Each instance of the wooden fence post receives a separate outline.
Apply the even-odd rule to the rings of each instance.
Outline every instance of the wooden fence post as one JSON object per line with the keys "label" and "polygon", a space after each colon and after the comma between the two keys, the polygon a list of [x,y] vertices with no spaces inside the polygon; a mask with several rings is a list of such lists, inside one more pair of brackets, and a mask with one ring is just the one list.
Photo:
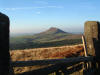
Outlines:
{"label": "wooden fence post", "polygon": [[88,56],[87,47],[86,41],[84,35],[82,35],[82,39],[84,50],[84,54],[86,58]]}
{"label": "wooden fence post", "polygon": [[9,65],[10,62],[9,61],[10,57],[9,52],[9,18],[5,15],[1,13],[0,14],[0,75],[9,75],[9,67],[10,63]]}

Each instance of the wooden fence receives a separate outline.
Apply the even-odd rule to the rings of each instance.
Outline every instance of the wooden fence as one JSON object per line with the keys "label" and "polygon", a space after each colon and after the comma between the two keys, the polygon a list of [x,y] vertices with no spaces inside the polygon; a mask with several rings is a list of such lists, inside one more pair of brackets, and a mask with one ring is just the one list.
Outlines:
{"label": "wooden fence", "polygon": [[99,42],[100,36],[100,29],[99,25],[100,26],[99,22],[93,21],[89,21],[85,23],[84,36],[82,37],[84,49],[84,57],[67,58],[65,59],[53,59],[43,60],[27,61],[20,61],[12,62],[10,61],[9,48],[9,18],[5,15],[0,13],[0,42],[1,40],[0,46],[1,50],[0,55],[0,75],[14,75],[13,67],[23,67],[27,66],[42,65],[48,65],[47,67],[36,70],[31,71],[29,72],[25,72],[21,74],[17,74],[20,75],[99,75],[100,73],[100,60],[99,62],[100,58],[100,40]]}
{"label": "wooden fence", "polygon": [[[13,62],[12,65],[14,67],[23,67],[27,66],[42,65],[51,65],[49,66],[41,69],[30,71],[31,72],[26,72],[22,74],[17,74],[20,75],[49,75],[47,74],[55,75],[53,74],[58,75],[66,75],[73,74],[74,72],[74,75],[81,75],[82,74],[83,75],[87,73],[90,75],[92,73],[93,74],[96,69],[96,66],[93,66],[93,63],[92,63],[94,59],[92,56],[90,57],[82,57],[72,58],[62,59],[58,59],[44,60],[29,61],[25,61]],[[75,74],[76,71],[78,73]]]}

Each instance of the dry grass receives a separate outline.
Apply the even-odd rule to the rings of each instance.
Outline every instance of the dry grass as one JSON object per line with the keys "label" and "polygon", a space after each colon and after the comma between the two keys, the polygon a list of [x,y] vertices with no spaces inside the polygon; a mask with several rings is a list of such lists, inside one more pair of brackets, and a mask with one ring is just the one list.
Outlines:
{"label": "dry grass", "polygon": [[[10,53],[12,61],[23,61],[34,60],[38,60],[42,59],[40,60],[47,59],[53,59],[58,58],[56,59],[61,58],[66,58],[70,57],[83,56],[84,52],[83,54],[83,45],[81,44],[82,45],[78,45],[66,46],[56,47],[42,48],[41,48],[27,49],[29,50],[25,49],[27,50],[18,50],[10,51]],[[20,73],[28,71],[35,69],[37,69],[45,66],[35,66],[33,67],[27,67],[19,68],[15,68],[15,73]]]}

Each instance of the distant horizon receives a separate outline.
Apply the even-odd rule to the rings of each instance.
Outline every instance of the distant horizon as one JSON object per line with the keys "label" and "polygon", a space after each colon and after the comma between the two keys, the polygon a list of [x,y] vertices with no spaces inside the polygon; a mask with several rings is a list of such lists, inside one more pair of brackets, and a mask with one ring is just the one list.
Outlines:
{"label": "distant horizon", "polygon": [[13,33],[38,33],[48,29],[51,27],[56,27],[61,29],[67,32],[83,32],[84,30],[84,23],[87,21],[100,21],[100,16],[99,18],[100,12],[100,10],[98,10],[100,7],[100,1],[96,0],[0,0],[0,12],[1,12],[7,15],[10,19],[10,32]]}
{"label": "distant horizon", "polygon": [[[28,35],[29,33],[29,35],[32,34],[37,34],[48,30],[53,27],[50,27],[50,28],[43,31],[37,32],[36,33],[32,32],[21,32],[17,33],[13,32],[15,33],[11,32],[10,34],[21,34],[19,35],[24,34]],[[84,33],[82,32],[78,32],[66,31],[56,27],[54,27],[52,28],[56,28],[61,30],[65,32],[72,33],[77,33],[75,34]]]}

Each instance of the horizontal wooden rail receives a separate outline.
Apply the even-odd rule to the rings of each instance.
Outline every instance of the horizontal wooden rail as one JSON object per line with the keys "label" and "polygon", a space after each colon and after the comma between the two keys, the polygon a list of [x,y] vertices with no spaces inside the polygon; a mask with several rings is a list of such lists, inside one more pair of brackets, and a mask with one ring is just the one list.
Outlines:
{"label": "horizontal wooden rail", "polygon": [[[34,75],[32,74],[37,75],[47,75],[55,72],[55,73],[60,70],[60,71],[65,70],[66,71],[66,75],[67,73],[68,75],[73,73],[74,72],[81,70],[83,67],[83,65],[86,63],[81,63],[78,61],[79,62],[74,63],[76,62],[68,63],[61,63],[49,66],[48,66],[44,68],[39,69],[27,72],[21,73],[23,74],[17,74],[20,75]],[[91,61],[93,60],[91,59],[90,61],[90,59],[87,61],[86,59],[85,62]],[[67,67],[70,67],[71,65],[71,68],[67,69]],[[58,74],[57,73],[57,75],[58,75]]]}
{"label": "horizontal wooden rail", "polygon": [[67,74],[71,74],[80,70],[83,68],[83,64],[80,64],[76,66],[71,68],[72,69],[67,69]]}
{"label": "horizontal wooden rail", "polygon": [[11,62],[11,66],[16,67],[22,67],[29,66],[42,65],[54,64],[67,63],[67,64],[71,63],[75,62],[73,63],[80,62],[89,61],[93,61],[94,58],[92,56],[90,57],[76,57],[72,58],[60,59],[51,59],[45,60],[41,60],[27,61],[21,61]]}
{"label": "horizontal wooden rail", "polygon": [[[36,70],[30,71],[29,72],[25,72],[21,74],[17,74],[17,75],[33,75],[34,74],[34,75],[47,75],[57,71],[56,72],[63,69],[63,68],[69,67],[69,66],[72,66],[72,64],[74,65],[79,63],[74,63],[74,64],[73,63],[69,63],[69,64],[65,63],[63,64],[61,63],[61,64],[55,64],[55,65],[48,66],[44,68],[41,68]],[[79,69],[81,69],[82,66],[82,64],[77,65],[76,67],[73,67],[72,68],[67,70],[67,69],[65,69],[66,70],[67,74],[70,74],[72,73],[79,70]],[[79,67],[78,66],[79,66]],[[78,67],[78,68],[77,67]],[[77,69],[76,68],[77,68]],[[73,70],[74,69],[74,70]],[[72,70],[72,71],[71,70]],[[70,72],[71,71],[71,72]]]}

